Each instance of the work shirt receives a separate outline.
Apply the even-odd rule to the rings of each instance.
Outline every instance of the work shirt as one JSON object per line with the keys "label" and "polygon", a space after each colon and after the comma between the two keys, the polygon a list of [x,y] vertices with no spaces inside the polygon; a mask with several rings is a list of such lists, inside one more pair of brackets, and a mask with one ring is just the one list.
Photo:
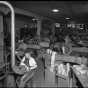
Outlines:
{"label": "work shirt", "polygon": [[[31,57],[27,58],[24,56],[20,64],[21,66],[25,66],[25,67],[27,71],[37,68],[37,64],[35,60],[33,60],[35,59]],[[30,58],[30,59],[29,60],[29,58]]]}

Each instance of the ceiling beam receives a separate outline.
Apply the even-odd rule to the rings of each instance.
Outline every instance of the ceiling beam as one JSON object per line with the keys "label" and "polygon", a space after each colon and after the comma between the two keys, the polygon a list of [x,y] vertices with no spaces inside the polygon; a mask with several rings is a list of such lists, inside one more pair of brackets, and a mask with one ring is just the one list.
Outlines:
{"label": "ceiling beam", "polygon": [[29,11],[18,8],[15,7],[14,10],[15,8],[15,13],[18,14],[28,16],[34,17],[40,19],[45,19],[49,20],[53,22],[54,22],[56,21],[47,17],[42,16],[34,13],[30,12]]}

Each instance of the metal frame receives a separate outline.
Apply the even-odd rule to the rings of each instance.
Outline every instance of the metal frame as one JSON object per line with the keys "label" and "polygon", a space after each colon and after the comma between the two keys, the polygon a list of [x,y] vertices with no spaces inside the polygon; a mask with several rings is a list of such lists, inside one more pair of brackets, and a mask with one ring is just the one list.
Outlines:
{"label": "metal frame", "polygon": [[0,4],[6,5],[11,11],[11,63],[12,61],[11,65],[14,72],[15,70],[14,68],[15,64],[15,14],[14,9],[10,3],[6,1],[0,1]]}

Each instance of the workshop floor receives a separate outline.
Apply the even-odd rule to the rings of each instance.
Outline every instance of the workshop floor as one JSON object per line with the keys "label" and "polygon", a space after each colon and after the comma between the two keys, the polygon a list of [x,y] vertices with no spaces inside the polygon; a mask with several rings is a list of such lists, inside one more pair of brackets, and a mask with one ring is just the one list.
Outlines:
{"label": "workshop floor", "polygon": [[[38,69],[35,75],[34,80],[34,86],[37,87],[57,87],[57,84],[55,82],[55,78],[54,73],[52,73],[47,70],[45,72],[45,81],[44,78],[44,71],[43,64],[41,60],[39,60],[38,63]],[[58,79],[58,87],[65,87],[69,86],[67,85],[67,81],[63,79],[59,78]]]}

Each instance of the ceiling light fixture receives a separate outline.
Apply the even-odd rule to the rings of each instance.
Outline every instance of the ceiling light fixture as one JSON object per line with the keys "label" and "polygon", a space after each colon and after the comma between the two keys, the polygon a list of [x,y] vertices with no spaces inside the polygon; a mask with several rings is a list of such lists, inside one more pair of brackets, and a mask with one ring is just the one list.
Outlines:
{"label": "ceiling light fixture", "polygon": [[64,18],[68,20],[71,18]]}
{"label": "ceiling light fixture", "polygon": [[54,9],[51,11],[56,13],[60,11],[57,9]]}

